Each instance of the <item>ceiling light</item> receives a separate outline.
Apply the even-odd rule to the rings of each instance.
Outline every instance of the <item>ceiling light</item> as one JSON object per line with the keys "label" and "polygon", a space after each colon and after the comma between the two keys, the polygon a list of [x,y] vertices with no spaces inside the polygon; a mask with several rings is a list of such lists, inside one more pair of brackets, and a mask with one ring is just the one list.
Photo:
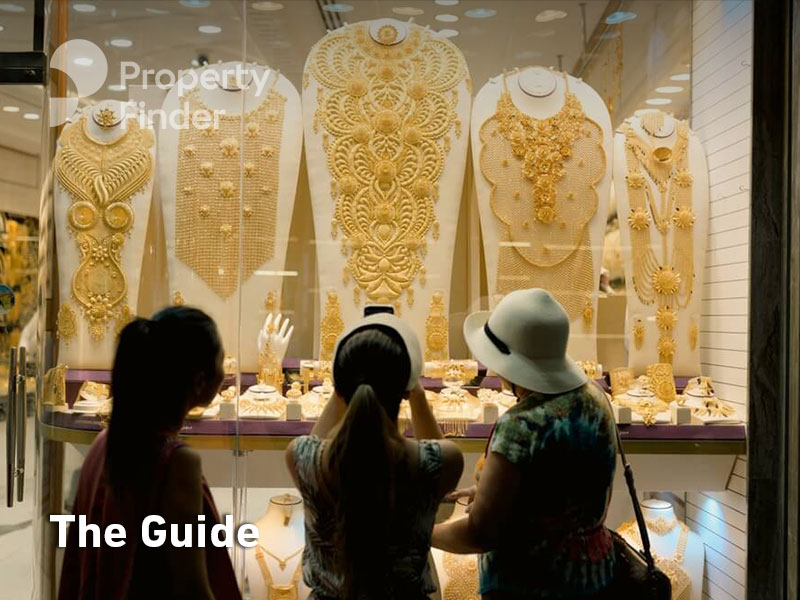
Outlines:
{"label": "ceiling light", "polygon": [[668,98],[662,98],[656,97],[654,98],[650,98],[644,101],[646,104],[654,106],[662,105],[666,105],[672,103],[672,100]]}
{"label": "ceiling light", "polygon": [[93,13],[96,11],[96,7],[94,4],[84,3],[80,3],[76,4],[73,4],[73,9],[78,12],[83,13]]}
{"label": "ceiling light", "polygon": [[93,58],[87,57],[78,57],[73,60],[73,63],[79,66],[86,67],[91,66],[94,62]]}
{"label": "ceiling light", "polygon": [[256,10],[263,11],[277,11],[283,9],[284,5],[280,3],[266,0],[262,0],[251,3],[252,8]]}
{"label": "ceiling light", "polygon": [[323,6],[323,10],[330,12],[341,13],[348,12],[352,11],[354,7],[352,5],[344,3],[331,3]]}
{"label": "ceiling light", "polygon": [[680,73],[682,74],[677,74],[670,77],[671,81],[689,81],[691,77],[690,73]]}
{"label": "ceiling light", "polygon": [[107,86],[107,90],[114,92],[121,92],[126,90],[127,89],[125,85],[123,84],[111,84]]}
{"label": "ceiling light", "polygon": [[449,23],[456,22],[458,21],[458,16],[450,14],[441,14],[434,16],[437,21]]}
{"label": "ceiling light", "polygon": [[565,18],[567,16],[567,12],[560,10],[544,10],[537,14],[535,20],[541,23],[553,21]]}
{"label": "ceiling light", "polygon": [[9,3],[0,3],[0,11],[15,13],[21,13],[25,11],[24,7],[20,5]]}
{"label": "ceiling light", "polygon": [[655,91],[662,94],[673,94],[681,92],[684,88],[680,86],[664,86],[658,87]]}
{"label": "ceiling light", "polygon": [[22,117],[26,120],[32,120],[30,121],[38,120],[40,119],[40,115],[36,113],[25,113]]}
{"label": "ceiling light", "polygon": [[207,8],[210,4],[210,0],[179,0],[179,2],[182,6],[190,8]]}
{"label": "ceiling light", "polygon": [[12,113],[16,113],[20,112],[20,107],[11,105],[7,105],[3,107],[3,111],[6,112]]}
{"label": "ceiling light", "polygon": [[218,26],[214,25],[202,25],[198,27],[198,31],[205,34],[217,34],[221,32],[222,28]]}
{"label": "ceiling light", "polygon": [[626,11],[617,11],[612,13],[606,17],[605,22],[606,23],[611,25],[618,24],[635,19],[638,15],[634,12]]}
{"label": "ceiling light", "polygon": [[470,9],[465,12],[466,17],[479,19],[484,18],[489,18],[494,16],[498,13],[496,10],[488,8],[478,8],[474,9]]}
{"label": "ceiling light", "polygon": [[438,31],[438,34],[443,37],[450,38],[457,36],[459,33],[457,30],[453,29],[443,29]]}
{"label": "ceiling light", "polygon": [[121,38],[113,39],[108,43],[112,46],[120,48],[130,48],[133,44],[132,40]]}
{"label": "ceiling light", "polygon": [[542,38],[551,37],[555,35],[556,34],[555,30],[542,30],[544,31],[540,31],[532,33],[531,35],[538,38]]}
{"label": "ceiling light", "polygon": [[145,11],[152,14],[161,15],[169,14],[169,11],[168,11],[161,9],[153,8],[147,7],[149,8],[145,8]]}
{"label": "ceiling light", "polygon": [[435,0],[435,4],[442,6],[454,6],[459,4],[459,0]]}
{"label": "ceiling light", "polygon": [[418,16],[424,14],[424,10],[414,7],[403,6],[401,7],[394,7],[391,11],[395,14],[403,16]]}

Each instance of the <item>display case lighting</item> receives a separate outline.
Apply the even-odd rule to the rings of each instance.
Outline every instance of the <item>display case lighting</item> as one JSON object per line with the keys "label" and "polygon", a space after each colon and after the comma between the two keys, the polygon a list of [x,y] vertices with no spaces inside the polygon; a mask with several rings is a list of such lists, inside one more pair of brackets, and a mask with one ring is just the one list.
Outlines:
{"label": "display case lighting", "polygon": [[458,31],[454,29],[442,29],[438,32],[441,36],[449,38],[454,37],[455,37],[459,35]]}
{"label": "display case lighting", "polygon": [[656,88],[655,92],[662,94],[673,94],[681,92],[684,88],[681,86],[664,86]]}
{"label": "display case lighting", "polygon": [[450,14],[441,14],[434,16],[437,21],[449,23],[456,22],[459,20],[458,16]]}
{"label": "display case lighting", "polygon": [[251,3],[252,8],[256,10],[263,11],[276,11],[281,10],[285,7],[282,3],[266,0],[262,0]]}
{"label": "display case lighting", "polygon": [[107,90],[114,92],[121,92],[126,90],[127,89],[125,85],[123,84],[111,84],[107,86]]}
{"label": "display case lighting", "polygon": [[2,110],[5,112],[12,113],[16,113],[20,112],[20,108],[17,106],[9,105],[5,105]]}
{"label": "display case lighting", "polygon": [[133,41],[128,39],[120,38],[110,40],[109,45],[119,48],[128,48],[133,45]]}
{"label": "display case lighting", "polygon": [[94,4],[86,3],[78,3],[73,5],[73,9],[77,12],[84,13],[93,13],[96,11],[96,7]]}
{"label": "display case lighting", "polygon": [[650,98],[644,101],[646,104],[655,106],[660,105],[666,105],[672,103],[672,99],[667,98],[654,97],[656,98]]}
{"label": "display case lighting", "polygon": [[169,11],[161,9],[149,7],[148,6],[145,10],[145,11],[152,14],[160,15],[164,15],[169,14]]}
{"label": "display case lighting", "polygon": [[489,18],[494,17],[497,13],[496,9],[484,8],[478,8],[474,9],[466,10],[465,15],[470,18],[480,19],[485,18]]}
{"label": "display case lighting", "polygon": [[435,0],[435,4],[442,6],[453,6],[458,5],[460,0]]}
{"label": "display case lighting", "polygon": [[93,65],[94,61],[91,57],[78,57],[73,60],[73,64],[83,67],[88,67]]}
{"label": "display case lighting", "polygon": [[33,121],[38,120],[40,119],[40,115],[36,113],[26,113],[23,115],[23,119]]}
{"label": "display case lighting", "polygon": [[205,8],[210,6],[210,0],[179,0],[179,2],[182,6],[190,8]]}
{"label": "display case lighting", "polygon": [[568,13],[564,11],[560,10],[544,10],[537,14],[535,18],[536,22],[542,23],[549,22],[561,19],[566,18]]}
{"label": "display case lighting", "polygon": [[7,12],[16,13],[20,13],[25,12],[25,8],[21,5],[10,3],[0,3],[0,11]]}
{"label": "display case lighting", "polygon": [[671,76],[670,79],[673,81],[689,81],[691,76],[690,73],[682,73]]}
{"label": "display case lighting", "polygon": [[612,25],[623,23],[631,20],[636,19],[637,15],[635,12],[627,11],[616,11],[607,16],[605,20],[605,23]]}
{"label": "display case lighting", "polygon": [[214,25],[202,25],[198,27],[198,31],[205,34],[217,34],[221,32],[222,28],[218,26]]}
{"label": "display case lighting", "polygon": [[424,10],[416,7],[400,6],[402,7],[394,7],[392,10],[393,13],[402,16],[419,16],[424,14]]}
{"label": "display case lighting", "polygon": [[323,10],[330,12],[342,13],[351,11],[355,8],[352,5],[344,3],[331,3],[323,6]]}

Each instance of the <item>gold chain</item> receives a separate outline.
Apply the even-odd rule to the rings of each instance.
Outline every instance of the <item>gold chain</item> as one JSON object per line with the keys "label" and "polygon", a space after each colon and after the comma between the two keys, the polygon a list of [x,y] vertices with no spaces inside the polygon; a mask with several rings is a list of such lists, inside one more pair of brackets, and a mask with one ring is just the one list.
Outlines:
{"label": "gold chain", "polygon": [[318,103],[313,126],[315,133],[323,126],[323,146],[327,154],[336,204],[331,233],[335,239],[340,229],[343,233],[342,250],[348,259],[343,274],[345,286],[354,278],[354,303],[360,303],[362,291],[372,303],[397,303],[404,292],[409,306],[413,303],[411,285],[417,275],[424,286],[424,259],[429,231],[434,240],[438,239],[439,226],[433,205],[438,196],[438,182],[450,144],[450,130],[461,135],[461,123],[456,114],[458,87],[468,73],[462,54],[449,40],[435,38],[428,30],[410,24],[406,39],[389,47],[373,41],[364,25],[352,25],[330,33],[314,47],[309,58],[309,69],[318,84]]}
{"label": "gold chain", "polygon": [[[211,125],[205,129],[189,126],[180,129],[178,173],[176,188],[176,227],[175,231],[176,257],[193,270],[221,299],[227,299],[238,287],[240,266],[242,282],[247,281],[256,269],[274,256],[281,142],[286,98],[275,90],[269,90],[260,106],[242,115],[218,115],[218,128]],[[201,109],[214,114],[202,101],[197,90],[192,90],[180,102],[188,104],[189,115]],[[239,252],[240,218],[243,223],[244,251],[240,265]]]}
{"label": "gold chain", "polygon": [[563,109],[550,118],[538,120],[524,114],[513,103],[505,85],[495,113],[480,128],[481,147],[480,162],[482,173],[491,186],[490,203],[493,212],[501,224],[497,287],[500,294],[531,287],[541,287],[553,293],[566,310],[571,321],[582,317],[584,327],[589,328],[594,318],[592,295],[595,289],[593,256],[589,235],[589,223],[596,213],[598,204],[597,184],[606,173],[606,162],[602,129],[585,115],[577,98],[566,89]]}
{"label": "gold chain", "polygon": [[[117,333],[132,319],[132,313],[126,302],[128,289],[127,276],[122,267],[122,249],[134,223],[134,213],[131,207],[131,198],[145,188],[153,173],[153,159],[149,149],[155,144],[152,131],[140,127],[136,120],[130,120],[124,133],[113,141],[105,142],[91,137],[88,128],[88,121],[85,116],[64,130],[61,137],[61,146],[55,157],[55,172],[60,185],[73,197],[67,212],[67,223],[80,252],[80,264],[71,278],[72,297],[82,309],[91,337],[97,342],[103,338],[111,321],[116,321]],[[59,313],[59,329],[63,338],[68,339],[77,333],[77,322],[71,308],[63,303]]]}
{"label": "gold chain", "polygon": [[[688,600],[692,583],[691,579],[683,567],[688,538],[689,529],[685,524],[675,521],[671,530],[676,526],[681,527],[674,554],[670,557],[661,557],[653,552],[653,557],[657,567],[668,576],[672,585],[672,600]],[[641,537],[637,522],[632,520],[622,525],[618,530],[621,535],[629,539],[640,548],[642,547]],[[648,531],[651,531],[651,522],[647,520]],[[652,529],[652,533],[663,535],[656,529]],[[658,528],[658,521],[665,521],[660,519],[655,522]]]}
{"label": "gold chain", "polygon": [[320,360],[325,361],[332,361],[336,342],[345,327],[341,315],[340,306],[338,296],[334,290],[328,290],[324,314],[320,324]]}
{"label": "gold chain", "polygon": [[444,294],[440,291],[435,291],[431,300],[426,321],[426,334],[425,361],[442,361],[449,359],[449,335],[447,311],[444,302]]}

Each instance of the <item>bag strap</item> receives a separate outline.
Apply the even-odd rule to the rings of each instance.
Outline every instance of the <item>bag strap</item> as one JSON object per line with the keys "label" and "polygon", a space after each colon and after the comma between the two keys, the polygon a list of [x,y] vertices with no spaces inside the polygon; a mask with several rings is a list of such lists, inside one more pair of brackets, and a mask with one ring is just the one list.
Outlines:
{"label": "bag strap", "polygon": [[649,569],[651,570],[655,569],[655,565],[651,550],[649,537],[641,507],[636,493],[633,471],[627,459],[624,451],[618,426],[614,417],[613,407],[605,392],[600,386],[595,383],[600,390],[606,400],[611,411],[611,418],[616,436],[618,452],[623,466],[625,479],[633,507],[640,535],[644,555]]}

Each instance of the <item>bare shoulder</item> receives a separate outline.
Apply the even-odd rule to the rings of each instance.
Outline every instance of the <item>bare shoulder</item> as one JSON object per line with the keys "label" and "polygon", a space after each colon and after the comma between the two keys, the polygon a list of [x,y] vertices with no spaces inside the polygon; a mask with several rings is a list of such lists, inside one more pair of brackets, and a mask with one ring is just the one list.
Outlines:
{"label": "bare shoulder", "polygon": [[174,450],[167,469],[162,498],[162,508],[168,521],[181,522],[181,518],[189,514],[197,514],[202,505],[202,463],[199,455],[191,449],[184,446]]}
{"label": "bare shoulder", "polygon": [[463,466],[463,454],[461,450],[453,441],[447,440],[438,440],[441,450],[442,459],[443,465],[459,465]]}

